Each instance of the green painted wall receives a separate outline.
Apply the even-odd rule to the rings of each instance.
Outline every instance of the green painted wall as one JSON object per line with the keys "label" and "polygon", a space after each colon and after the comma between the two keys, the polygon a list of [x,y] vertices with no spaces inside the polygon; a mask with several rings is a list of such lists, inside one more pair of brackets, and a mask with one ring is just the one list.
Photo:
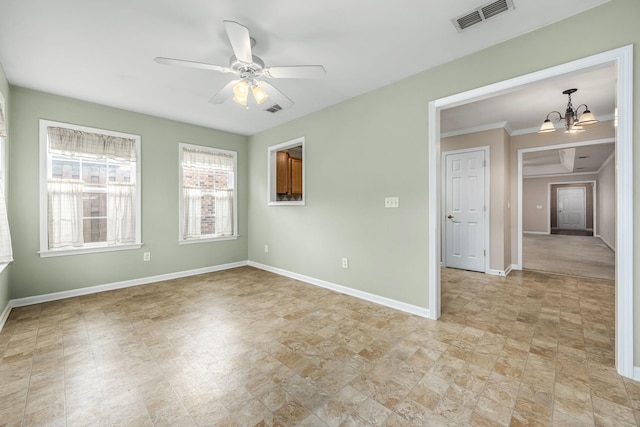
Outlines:
{"label": "green painted wall", "polygon": [[[0,315],[1,315],[9,303],[10,295],[10,284],[9,279],[11,266],[7,266],[0,274]],[[5,101],[6,107],[11,108],[10,101],[10,94],[9,85],[4,70],[0,64],[0,91]],[[7,116],[9,116],[11,112],[7,112]]]}
{"label": "green painted wall", "polygon": [[[631,44],[640,43],[640,32],[636,19],[640,14],[640,3],[636,0],[613,0],[608,3],[557,23],[451,62],[252,137],[249,141],[249,187],[251,191],[249,203],[249,259],[255,261],[423,307],[428,307],[428,180],[428,103],[434,100]],[[306,136],[306,192],[307,205],[303,207],[271,207],[266,205],[267,147],[299,136]],[[636,52],[634,59],[634,142],[640,127],[640,57]],[[635,341],[636,345],[636,364],[640,364],[640,309],[636,309]],[[400,196],[399,209],[384,209],[384,196]],[[634,199],[635,224],[640,224],[640,193]],[[640,226],[634,230],[635,247],[640,247]],[[350,258],[350,269],[340,267],[340,257]],[[635,170],[640,171],[640,151],[634,152]],[[635,251],[635,265],[640,265],[640,251]],[[640,308],[640,291],[634,305]],[[640,277],[636,277],[634,287],[640,287]],[[264,244],[269,244],[269,253],[264,252]],[[576,41],[567,48],[566,40]]]}
{"label": "green painted wall", "polygon": [[[247,260],[247,202],[248,186],[247,137],[121,110],[17,87],[11,87],[11,133],[9,161],[11,165],[9,178],[11,199],[9,213],[15,260],[11,267],[11,298],[19,298],[200,268]],[[91,254],[44,258],[39,258],[39,178],[38,165],[39,133],[38,124],[40,118],[141,135],[142,211],[142,240],[144,245],[141,249]],[[180,142],[238,151],[239,233],[241,237],[237,240],[183,245],[178,245],[178,146]],[[143,254],[146,250],[151,252],[151,262],[143,262]]]}

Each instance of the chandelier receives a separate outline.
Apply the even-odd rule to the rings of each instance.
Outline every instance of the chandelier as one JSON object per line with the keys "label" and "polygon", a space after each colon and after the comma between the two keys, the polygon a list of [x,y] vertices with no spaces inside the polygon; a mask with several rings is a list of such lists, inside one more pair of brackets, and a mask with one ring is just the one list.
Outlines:
{"label": "chandelier", "polygon": [[[571,95],[577,91],[577,88],[564,90],[562,93],[568,96],[568,102],[564,117],[559,111],[553,111],[547,114],[547,116],[537,133],[545,133],[554,132],[556,129],[550,118],[551,114],[557,114],[558,118],[555,120],[556,122],[565,121],[565,133],[577,133],[585,130],[582,126],[597,123],[598,121],[588,108],[587,104],[582,104],[574,109],[571,100]],[[586,108],[581,115],[578,114],[581,107]]]}

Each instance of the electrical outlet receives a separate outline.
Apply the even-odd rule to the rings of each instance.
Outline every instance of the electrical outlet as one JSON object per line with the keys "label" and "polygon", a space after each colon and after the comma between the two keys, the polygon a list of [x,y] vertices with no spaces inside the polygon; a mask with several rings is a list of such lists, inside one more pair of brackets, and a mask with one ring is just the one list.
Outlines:
{"label": "electrical outlet", "polygon": [[349,265],[348,258],[342,258],[342,268],[347,269],[349,268]]}
{"label": "electrical outlet", "polygon": [[150,261],[150,256],[151,256],[150,252],[144,252],[143,257],[143,261],[148,262],[146,261]]}
{"label": "electrical outlet", "polygon": [[398,208],[399,206],[399,198],[397,197],[385,197],[385,208]]}
{"label": "electrical outlet", "polygon": [[267,244],[265,244],[264,247],[264,252],[267,253],[269,252],[269,248]]}

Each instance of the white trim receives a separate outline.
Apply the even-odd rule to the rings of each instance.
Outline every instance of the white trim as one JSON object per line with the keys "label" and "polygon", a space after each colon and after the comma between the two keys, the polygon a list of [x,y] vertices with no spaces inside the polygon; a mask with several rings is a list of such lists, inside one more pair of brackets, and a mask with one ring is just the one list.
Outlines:
{"label": "white trim", "polygon": [[180,245],[185,245],[201,243],[208,243],[221,241],[232,240],[236,240],[241,236],[237,235],[232,235],[234,236],[217,237],[205,238],[195,239],[191,239],[178,241],[179,246]]}
{"label": "white trim", "polygon": [[493,269],[489,269],[486,273],[486,274],[491,275],[503,277],[506,277],[507,274],[506,271],[502,270]]}
{"label": "white trim", "polygon": [[248,261],[249,266],[257,268],[317,286],[354,297],[411,314],[427,318],[431,318],[429,310],[421,307],[391,299],[355,289],[322,280],[263,264],[252,261]]}
{"label": "white trim", "polygon": [[581,176],[588,175],[597,175],[598,171],[595,171],[591,172],[580,172],[561,174],[551,174],[535,175],[523,176],[523,180],[530,179],[546,178],[563,177]]}
{"label": "white trim", "polygon": [[428,184],[429,188],[428,231],[427,239],[429,256],[428,261],[428,273],[429,307],[430,319],[437,320],[441,314],[441,270],[439,266],[441,259],[441,225],[440,221],[441,197],[441,173],[439,169],[441,164],[440,153],[440,109],[436,100],[428,103],[428,128],[429,144],[428,161],[429,177]]}
{"label": "white trim", "polygon": [[594,237],[596,237],[600,239],[605,245],[615,253],[615,247],[605,240],[601,235],[598,235]]}
{"label": "white trim", "polygon": [[640,367],[636,366],[634,366],[633,369],[633,377],[630,377],[636,381],[640,381]]}
{"label": "white trim", "polygon": [[163,281],[219,271],[240,267],[248,265],[247,261],[237,262],[171,273],[164,274],[99,285],[52,293],[10,300],[11,307],[18,307],[80,296],[118,289],[148,284]]}
{"label": "white trim", "polygon": [[12,306],[11,301],[8,301],[5,307],[0,315],[0,332],[1,332],[10,314]]}
{"label": "white trim", "polygon": [[[440,240],[440,207],[439,182],[441,174],[440,167],[440,136],[439,132],[440,110],[466,104],[506,93],[527,84],[607,64],[615,63],[617,72],[616,91],[618,111],[618,120],[616,150],[616,190],[618,194],[616,216],[616,367],[619,375],[634,378],[634,321],[633,305],[634,297],[633,196],[633,45],[626,46],[577,60],[429,102],[428,112],[429,194],[429,224],[428,228],[429,266],[428,284],[429,290],[429,307],[436,307],[438,311],[431,311],[432,318],[437,318],[440,312],[440,276],[438,268]],[[519,199],[517,233],[520,240],[522,235],[522,207]],[[518,195],[521,199],[522,187],[522,173],[518,171]],[[522,265],[520,258],[513,269],[520,269]],[[518,153],[520,163],[522,154]]]}
{"label": "white trim", "polygon": [[[484,190],[484,198],[483,202],[485,207],[484,214],[484,252],[485,250],[483,272],[490,274],[490,214],[491,216],[490,207],[490,146],[479,146],[468,148],[455,150],[445,151],[441,153],[442,177],[442,186],[446,185],[445,178],[446,172],[445,168],[446,156],[451,155],[469,153],[478,151],[482,151],[484,155],[484,177],[485,181]],[[446,220],[445,203],[442,203],[442,207],[441,217],[442,221],[441,230],[445,235],[446,225]],[[441,239],[441,253],[446,256],[445,239]],[[440,189],[441,194],[445,193],[443,188]],[[441,261],[446,266],[444,257]]]}
{"label": "white trim", "polygon": [[[306,204],[306,151],[305,144],[306,138],[303,136],[295,139],[267,147],[267,202],[268,206],[302,206]],[[298,201],[277,201],[276,190],[276,153],[281,150],[298,146],[302,146],[302,199]]]}
{"label": "white trim", "polygon": [[509,130],[507,128],[507,121],[498,122],[484,125],[477,126],[470,128],[447,132],[441,134],[439,138],[445,138],[479,132],[490,130],[499,129],[504,129],[510,134]]}
{"label": "white trim", "polygon": [[523,234],[527,234],[542,235],[547,235],[551,234],[549,232],[531,231],[523,231]]}
{"label": "white trim", "polygon": [[489,269],[486,274],[493,275],[502,277],[506,277],[513,269],[514,265],[512,264],[505,269],[506,270]]}
{"label": "white trim", "polygon": [[[139,248],[142,244],[141,222],[141,198],[142,188],[141,171],[142,167],[141,152],[141,136],[139,135],[55,121],[40,119],[39,124],[39,210],[40,214],[39,249],[38,253],[41,258],[48,257],[113,251]],[[135,167],[136,171],[135,196],[136,211],[135,216],[136,235],[134,243],[121,245],[107,245],[105,241],[104,246],[89,245],[78,248],[66,248],[62,250],[50,249],[48,241],[48,194],[47,187],[48,173],[47,130],[48,126],[59,127],[80,131],[131,139],[135,139],[135,150],[136,154]]]}
{"label": "white trim", "polygon": [[75,255],[79,255],[93,253],[98,253],[137,249],[141,248],[144,244],[122,244],[122,245],[90,247],[90,246],[77,249],[56,249],[43,252],[39,251],[37,252],[41,258]]}

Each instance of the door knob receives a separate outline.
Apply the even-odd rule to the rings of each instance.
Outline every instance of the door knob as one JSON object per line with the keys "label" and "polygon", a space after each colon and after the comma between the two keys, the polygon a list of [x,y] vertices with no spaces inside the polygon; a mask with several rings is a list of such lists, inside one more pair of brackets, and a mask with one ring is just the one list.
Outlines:
{"label": "door knob", "polygon": [[454,216],[450,214],[450,215],[447,216],[448,219],[453,219],[454,217]]}

